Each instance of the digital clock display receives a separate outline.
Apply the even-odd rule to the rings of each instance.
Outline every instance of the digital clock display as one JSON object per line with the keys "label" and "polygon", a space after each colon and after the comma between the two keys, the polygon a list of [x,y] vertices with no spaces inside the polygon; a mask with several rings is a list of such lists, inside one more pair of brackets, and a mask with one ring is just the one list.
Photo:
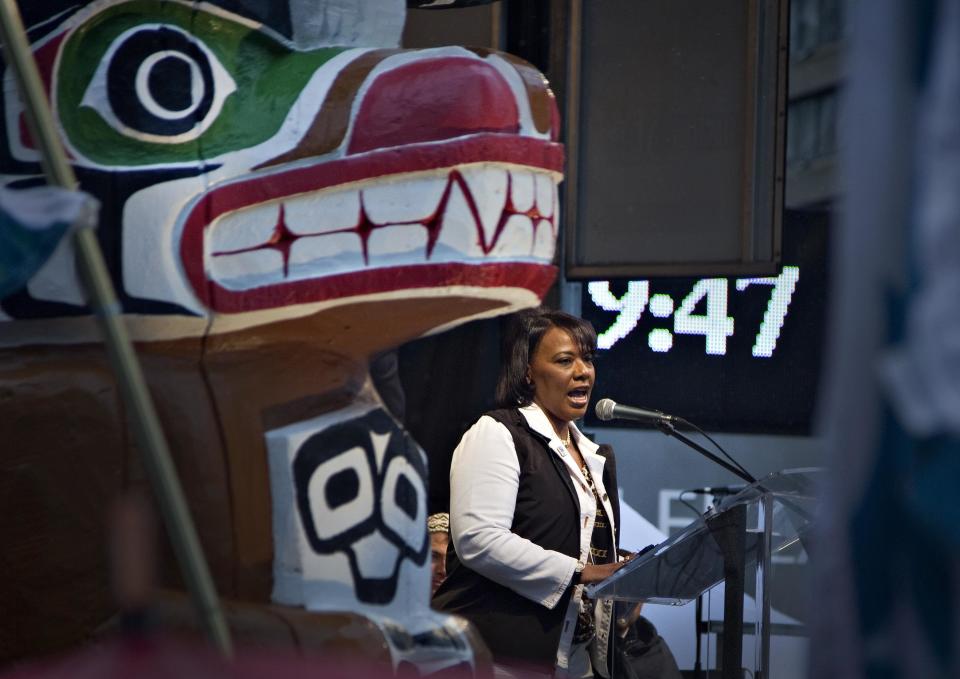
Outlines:
{"label": "digital clock display", "polygon": [[[596,394],[625,404],[656,409],[685,418],[703,428],[715,431],[809,434],[819,378],[824,334],[828,226],[825,212],[786,212],[783,224],[783,268],[775,275],[760,277],[696,278],[658,278],[647,280],[592,281],[583,285],[582,314],[598,331],[597,381]],[[626,421],[601,423],[589,414],[587,425],[632,426]]]}

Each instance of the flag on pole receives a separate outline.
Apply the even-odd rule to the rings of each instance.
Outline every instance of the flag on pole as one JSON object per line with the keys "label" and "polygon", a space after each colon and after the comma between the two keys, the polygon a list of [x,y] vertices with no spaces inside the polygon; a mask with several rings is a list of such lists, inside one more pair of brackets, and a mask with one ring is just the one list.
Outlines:
{"label": "flag on pole", "polygon": [[52,254],[61,240],[84,213],[95,209],[96,201],[86,193],[50,186],[43,186],[27,189],[11,189],[0,187],[0,299],[22,288]]}

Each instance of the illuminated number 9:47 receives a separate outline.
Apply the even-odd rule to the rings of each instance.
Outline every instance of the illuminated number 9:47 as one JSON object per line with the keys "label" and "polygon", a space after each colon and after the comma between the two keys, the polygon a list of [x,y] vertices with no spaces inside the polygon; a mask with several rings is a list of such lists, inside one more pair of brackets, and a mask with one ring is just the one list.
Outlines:
{"label": "illuminated number 9:47", "polygon": [[[700,279],[683,299],[673,315],[674,333],[680,335],[702,335],[705,339],[705,352],[710,355],[726,355],[727,339],[734,334],[734,318],[727,315],[728,303],[728,281],[724,278]],[[602,310],[618,313],[615,321],[605,330],[598,334],[598,349],[608,349],[635,329],[645,310],[649,307],[653,315],[662,318],[669,317],[671,299],[665,295],[650,295],[649,281],[629,281],[625,294],[618,297],[611,290],[609,281],[596,281],[588,283],[588,291],[593,302]],[[773,288],[752,349],[753,357],[772,357],[799,277],[799,267],[786,265],[779,276],[735,279],[736,291],[743,291],[751,285],[765,285]],[[658,298],[665,298],[668,305],[657,312]],[[667,351],[670,345],[666,343],[662,349],[650,344],[655,351]],[[702,300],[704,313],[693,313]],[[669,331],[659,328],[656,332],[669,336]]]}

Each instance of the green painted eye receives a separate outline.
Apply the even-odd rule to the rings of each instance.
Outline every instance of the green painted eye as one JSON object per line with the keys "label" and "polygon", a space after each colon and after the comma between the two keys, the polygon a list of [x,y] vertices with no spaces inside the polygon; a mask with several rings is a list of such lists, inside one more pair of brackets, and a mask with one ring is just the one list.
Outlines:
{"label": "green painted eye", "polygon": [[132,29],[120,35],[109,47],[82,99],[81,106],[92,108],[115,130],[128,137],[156,143],[171,144],[194,140],[210,127],[221,112],[228,96],[236,90],[236,84],[213,53],[180,29],[162,26],[146,26]]}
{"label": "green painted eye", "polygon": [[58,115],[73,150],[88,161],[105,167],[192,163],[251,147],[270,139],[278,130],[315,72],[344,48],[329,48],[302,52],[294,50],[250,22],[215,8],[205,12],[193,4],[139,0],[106,7],[67,34],[58,61],[55,82]]}

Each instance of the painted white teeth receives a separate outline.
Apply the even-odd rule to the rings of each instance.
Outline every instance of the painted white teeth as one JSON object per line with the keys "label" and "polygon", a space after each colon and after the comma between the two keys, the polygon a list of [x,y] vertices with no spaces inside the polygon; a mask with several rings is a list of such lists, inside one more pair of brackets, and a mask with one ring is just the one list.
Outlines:
{"label": "painted white teeth", "polygon": [[288,229],[293,233],[299,235],[311,235],[357,227],[360,221],[360,202],[359,189],[339,191],[300,195],[285,201],[285,218]]}
{"label": "painted white teeth", "polygon": [[362,189],[362,201],[368,217],[374,224],[385,224],[420,221],[433,217],[449,179],[445,174],[441,176],[420,176]]}
{"label": "painted white teeth", "polygon": [[224,287],[233,290],[241,290],[276,283],[283,282],[283,255],[279,251],[272,249],[263,249],[228,255],[222,255],[211,258],[210,269],[210,276]]}
{"label": "painted white teeth", "polygon": [[368,260],[371,266],[386,265],[395,262],[405,264],[422,259],[426,250],[428,235],[427,228],[419,224],[406,224],[376,228],[370,233],[367,243]]}
{"label": "painted white teeth", "polygon": [[555,238],[553,232],[553,225],[547,220],[539,220],[536,225],[536,229],[532,253],[533,257],[550,263],[553,259],[555,248]]}
{"label": "painted white teeth", "polygon": [[488,165],[463,168],[460,173],[467,185],[472,196],[480,198],[475,200],[484,237],[484,241],[488,246],[492,241],[505,206],[507,195],[507,170]]}
{"label": "painted white teeth", "polygon": [[455,261],[465,258],[479,258],[484,256],[483,249],[479,241],[479,235],[474,219],[459,184],[454,183],[451,190],[441,222],[439,236],[430,257],[430,261]]}
{"label": "painted white teeth", "polygon": [[514,210],[518,212],[525,212],[529,210],[534,206],[535,194],[534,178],[532,172],[522,171],[510,171],[511,183],[511,199]]}
{"label": "painted white teeth", "polygon": [[538,173],[534,175],[535,181],[536,205],[540,215],[546,217],[550,217],[553,213],[556,185],[550,176],[542,173]]}
{"label": "painted white teeth", "polygon": [[[551,173],[508,169],[487,163],[459,168],[462,183],[450,175],[423,174],[397,179],[383,186],[322,191],[299,195],[223,215],[211,224],[205,237],[209,277],[230,290],[240,290],[373,268],[440,262],[491,262],[499,260],[553,261],[559,209],[556,184]],[[276,232],[282,207],[285,227],[297,237],[290,245],[285,275],[282,250],[265,246]],[[449,190],[432,252],[427,256],[429,232],[423,222],[434,217],[445,191]],[[535,208],[544,217],[535,223],[526,214],[512,214],[498,236],[496,231],[507,206],[508,193],[512,210],[525,213]],[[357,228],[363,210],[375,226],[367,237],[367,258]],[[497,240],[489,252],[484,251],[495,236]],[[477,212],[471,207],[470,196],[474,197]]]}
{"label": "painted white teeth", "polygon": [[274,233],[278,220],[280,207],[279,203],[268,203],[225,214],[214,221],[208,229],[209,251],[214,253],[235,251],[254,247],[266,243]]}
{"label": "painted white teeth", "polygon": [[493,249],[490,254],[495,257],[514,258],[529,257],[531,253],[533,244],[533,225],[531,219],[524,215],[512,215],[506,223]]}
{"label": "painted white teeth", "polygon": [[289,274],[292,279],[299,279],[363,269],[365,265],[361,247],[360,237],[355,233],[337,233],[326,235],[300,238],[291,245],[289,263]]}

